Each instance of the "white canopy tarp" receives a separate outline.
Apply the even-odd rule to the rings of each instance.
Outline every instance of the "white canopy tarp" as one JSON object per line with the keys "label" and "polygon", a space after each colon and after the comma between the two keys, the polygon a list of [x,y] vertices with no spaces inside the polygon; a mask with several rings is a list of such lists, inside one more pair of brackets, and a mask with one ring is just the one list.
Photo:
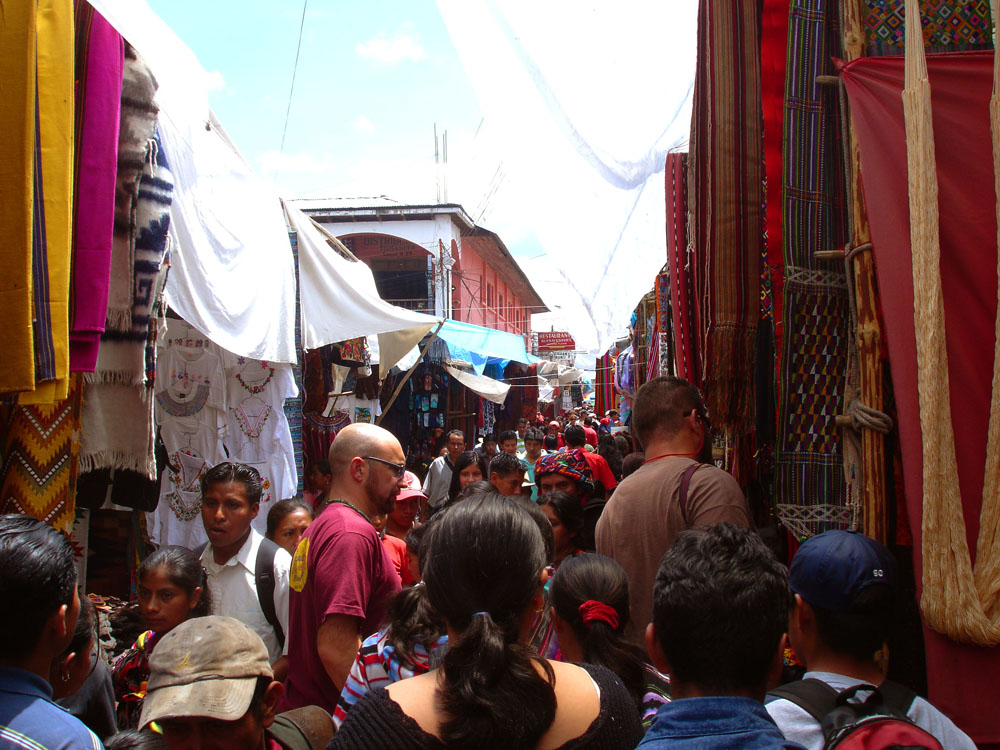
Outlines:
{"label": "white canopy tarp", "polygon": [[498,380],[457,368],[449,364],[443,365],[448,373],[469,389],[488,400],[499,405],[503,405],[511,386]]}
{"label": "white canopy tarp", "polygon": [[599,2],[595,0],[556,0],[544,3],[523,0],[438,0],[438,7],[478,97],[490,131],[496,135],[506,178],[501,190],[517,200],[491,193],[491,226],[503,234],[531,228],[565,281],[549,304],[561,308],[579,348],[601,355],[627,326],[630,314],[666,261],[664,164],[667,153],[688,140],[696,57],[697,0]]}
{"label": "white canopy tarp", "polygon": [[285,208],[290,223],[297,232],[299,269],[302,346],[308,350],[363,335],[378,334],[380,372],[385,373],[422,339],[440,321],[436,318],[389,304],[379,297],[371,269],[365,263],[348,260],[332,249],[323,235],[310,218],[287,202]]}
{"label": "white canopy tarp", "polygon": [[294,265],[278,195],[272,186],[254,174],[213,118],[208,105],[208,76],[193,53],[143,0],[90,0],[91,4],[143,57],[158,82],[159,129],[168,164],[176,182],[171,210],[171,268],[165,295],[170,306],[216,343],[235,354],[279,362],[295,362],[294,325],[295,293]]}

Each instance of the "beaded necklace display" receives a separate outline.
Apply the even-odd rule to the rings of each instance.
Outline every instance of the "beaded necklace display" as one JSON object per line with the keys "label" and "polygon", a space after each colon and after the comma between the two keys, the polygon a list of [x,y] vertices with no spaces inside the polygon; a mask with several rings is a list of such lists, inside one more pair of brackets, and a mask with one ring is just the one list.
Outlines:
{"label": "beaded necklace display", "polygon": [[365,521],[371,522],[371,518],[365,513],[351,502],[341,499],[332,499],[327,501],[329,505],[330,504],[340,504],[345,505],[351,508],[359,514],[367,520]]}
{"label": "beaded necklace display", "polygon": [[[260,366],[264,369],[268,369],[269,373],[266,379],[261,383],[257,385],[249,385],[243,380],[241,371],[235,374],[235,378],[243,388],[253,395],[259,394],[263,392],[275,373],[275,367],[269,367],[266,361],[262,361]],[[238,364],[245,364],[245,358],[238,358]]]}

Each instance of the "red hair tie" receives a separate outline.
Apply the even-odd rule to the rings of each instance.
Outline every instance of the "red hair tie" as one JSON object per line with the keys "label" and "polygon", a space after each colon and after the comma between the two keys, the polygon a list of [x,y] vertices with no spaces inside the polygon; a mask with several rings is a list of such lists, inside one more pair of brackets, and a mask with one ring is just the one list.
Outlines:
{"label": "red hair tie", "polygon": [[620,622],[617,611],[612,607],[602,602],[594,600],[587,600],[580,605],[578,609],[583,623],[589,628],[594,621],[600,621],[605,623],[610,626],[612,630],[617,630]]}

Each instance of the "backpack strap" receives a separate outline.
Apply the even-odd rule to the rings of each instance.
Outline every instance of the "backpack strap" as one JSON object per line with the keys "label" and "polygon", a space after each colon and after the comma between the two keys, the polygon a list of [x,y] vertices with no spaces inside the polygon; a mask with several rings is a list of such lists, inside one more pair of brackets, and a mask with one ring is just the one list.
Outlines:
{"label": "backpack strap", "polygon": [[679,494],[679,508],[686,528],[689,525],[687,514],[687,501],[689,484],[694,473],[705,464],[699,462],[691,465],[687,468],[682,476]]}
{"label": "backpack strap", "polygon": [[278,640],[279,648],[283,649],[285,641],[285,634],[276,614],[274,598],[275,581],[273,569],[275,556],[279,546],[267,538],[263,538],[259,546],[255,563],[255,585],[260,606],[265,618],[274,630]]}
{"label": "backpack strap", "polygon": [[305,706],[278,714],[271,725],[266,731],[267,735],[275,740],[286,750],[323,750],[334,735],[335,731],[331,717],[322,708],[315,706]]}
{"label": "backpack strap", "polygon": [[839,692],[825,682],[812,678],[808,678],[791,682],[769,691],[768,697],[786,699],[809,713],[821,725],[823,720],[835,707]]}
{"label": "backpack strap", "polygon": [[885,680],[879,687],[883,702],[886,706],[897,710],[906,715],[918,694],[910,688],[891,680]]}

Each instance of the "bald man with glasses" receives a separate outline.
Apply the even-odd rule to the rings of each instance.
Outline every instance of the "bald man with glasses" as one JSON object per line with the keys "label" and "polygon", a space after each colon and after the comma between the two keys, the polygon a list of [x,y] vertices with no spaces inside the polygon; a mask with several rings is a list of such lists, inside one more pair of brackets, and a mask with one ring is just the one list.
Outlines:
{"label": "bald man with glasses", "polygon": [[356,423],[342,429],[328,451],[332,474],[328,504],[305,532],[293,556],[289,580],[291,591],[289,611],[289,674],[281,711],[317,704],[332,713],[363,638],[378,630],[386,614],[386,603],[401,587],[400,580],[371,521],[373,515],[392,512],[398,492],[404,487],[405,455],[397,439],[389,432],[372,424]]}

